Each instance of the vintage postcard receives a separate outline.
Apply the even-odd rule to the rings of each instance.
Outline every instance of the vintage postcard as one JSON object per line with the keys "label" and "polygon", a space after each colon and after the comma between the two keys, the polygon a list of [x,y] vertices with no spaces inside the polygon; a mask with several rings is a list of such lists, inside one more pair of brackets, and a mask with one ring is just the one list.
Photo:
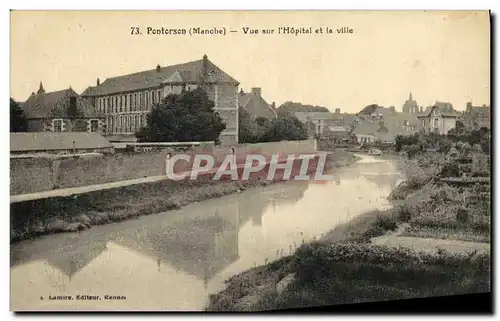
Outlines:
{"label": "vintage postcard", "polygon": [[491,311],[491,210],[490,11],[24,11],[12,10],[10,20],[10,306],[12,311],[264,311],[321,307],[340,312],[348,306],[360,313],[394,300],[409,310],[414,298],[442,298],[413,310]]}

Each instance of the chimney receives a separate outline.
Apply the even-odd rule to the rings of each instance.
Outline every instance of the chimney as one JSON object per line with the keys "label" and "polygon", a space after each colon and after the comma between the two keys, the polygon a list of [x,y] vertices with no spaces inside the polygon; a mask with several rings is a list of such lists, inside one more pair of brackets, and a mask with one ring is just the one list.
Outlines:
{"label": "chimney", "polygon": [[158,64],[156,67],[156,71],[159,72],[161,71],[161,66]]}
{"label": "chimney", "polygon": [[253,94],[257,96],[261,96],[261,88],[259,87],[254,87],[251,89],[252,93]]}
{"label": "chimney", "polygon": [[340,114],[340,108],[336,108],[335,111],[336,114]]}
{"label": "chimney", "polygon": [[275,110],[276,110],[276,105],[274,101],[273,101],[271,105],[271,108]]}
{"label": "chimney", "polygon": [[242,88],[240,90],[240,95],[244,94],[244,92]]}
{"label": "chimney", "polygon": [[472,110],[472,102],[467,102],[466,106],[466,110],[467,112],[471,112]]}
{"label": "chimney", "polygon": [[100,84],[100,80],[98,77],[96,82],[97,86],[101,85]]}

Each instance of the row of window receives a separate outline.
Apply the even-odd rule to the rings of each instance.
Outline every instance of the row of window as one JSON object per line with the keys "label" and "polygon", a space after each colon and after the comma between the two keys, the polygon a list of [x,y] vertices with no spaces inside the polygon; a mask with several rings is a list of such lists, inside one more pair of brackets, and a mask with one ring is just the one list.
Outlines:
{"label": "row of window", "polygon": [[[51,131],[54,132],[62,132],[63,130],[63,119],[53,119],[52,122]],[[90,132],[98,132],[99,130],[99,122],[97,119],[93,119],[91,120],[90,121]]]}
{"label": "row of window", "polygon": [[141,107],[146,107],[159,102],[162,98],[162,90],[153,90],[151,91],[147,91],[143,94],[142,92],[136,93],[117,95],[110,96],[97,98],[96,104],[99,112],[108,113],[117,113],[122,112],[137,111],[141,110]]}
{"label": "row of window", "polygon": [[108,124],[107,128],[108,128],[110,132],[114,133],[125,132],[134,132],[140,129],[140,127],[145,126],[147,121],[147,114],[138,114],[134,115],[122,115],[115,117],[108,117]]}

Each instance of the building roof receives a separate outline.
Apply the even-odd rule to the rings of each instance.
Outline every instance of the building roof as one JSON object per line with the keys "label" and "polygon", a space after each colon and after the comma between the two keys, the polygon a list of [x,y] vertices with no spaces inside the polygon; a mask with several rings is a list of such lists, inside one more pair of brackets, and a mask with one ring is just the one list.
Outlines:
{"label": "building roof", "polygon": [[452,112],[453,110],[453,105],[449,102],[444,102],[436,101],[433,107],[438,107],[440,111],[448,112]]}
{"label": "building roof", "polygon": [[[417,130],[419,124],[417,116],[413,114],[395,113],[391,112],[384,116],[383,121],[373,121],[369,119],[361,120],[352,133],[360,135],[372,135],[383,141],[392,141],[398,135],[405,135],[414,134]],[[416,130],[408,130],[409,127],[404,127],[407,126],[414,126]]]}
{"label": "building roof", "polygon": [[346,128],[342,126],[331,125],[333,126],[328,126],[327,129],[332,132],[340,133],[347,132]]}
{"label": "building roof", "polygon": [[426,109],[424,112],[417,114],[417,117],[429,117],[432,111],[436,108],[438,109],[443,117],[453,117],[458,118],[460,115],[460,113],[452,110],[449,110],[445,105],[445,108],[443,110],[441,106],[443,105],[435,105],[431,107]]}
{"label": "building roof", "polygon": [[253,93],[248,93],[240,92],[238,96],[238,101],[239,107],[244,108],[248,105],[252,99],[256,98],[260,98],[259,100],[261,104],[261,105],[265,105],[264,107],[269,109],[272,112],[275,117],[277,117],[277,112],[275,108],[272,108],[262,96],[257,96]]}
{"label": "building roof", "polygon": [[109,141],[98,133],[76,132],[24,132],[20,133],[10,133],[10,152],[17,152],[41,151],[60,150],[69,150],[73,149],[73,142],[75,142],[74,148],[79,149],[94,149],[111,148],[113,147]]}
{"label": "building roof", "polygon": [[471,108],[471,112],[474,114],[490,114],[491,112],[490,106],[482,105],[484,106],[472,106]]}
{"label": "building roof", "polygon": [[363,135],[375,135],[375,134],[380,127],[379,123],[363,121],[359,125],[355,127],[353,132],[354,134]]}
{"label": "building roof", "polygon": [[385,117],[385,116],[394,114],[398,113],[396,111],[390,108],[383,107],[379,107],[375,109],[371,115],[375,114],[379,114]]}
{"label": "building roof", "polygon": [[294,114],[300,121],[305,122],[309,120],[333,120],[337,118],[338,116],[330,112],[295,112]]}
{"label": "building roof", "polygon": [[97,117],[102,115],[97,112],[88,104],[71,88],[52,92],[43,92],[31,95],[26,102],[19,105],[28,119],[39,118],[44,118],[54,116],[61,113],[66,114],[69,106],[69,97],[77,97],[77,107],[80,114],[84,117]]}
{"label": "building roof", "polygon": [[[193,83],[199,83],[203,81],[210,83],[223,83],[239,85],[239,82],[223,71],[204,56],[204,59],[189,62],[170,66],[162,67],[125,75],[109,78],[99,85],[87,88],[82,94],[82,96],[105,95],[120,92],[132,91],[146,89],[154,87],[160,87],[164,84]],[[206,67],[207,75],[203,80],[203,71]]]}

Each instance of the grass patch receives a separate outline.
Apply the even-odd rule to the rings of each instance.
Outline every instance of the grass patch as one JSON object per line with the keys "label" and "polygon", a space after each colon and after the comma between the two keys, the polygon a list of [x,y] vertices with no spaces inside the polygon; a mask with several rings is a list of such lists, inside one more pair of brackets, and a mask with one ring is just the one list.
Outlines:
{"label": "grass patch", "polygon": [[466,229],[458,230],[450,228],[434,228],[418,226],[410,226],[400,235],[407,236],[425,238],[431,238],[452,240],[456,240],[472,242],[489,243],[491,242],[491,237],[490,233],[479,233],[474,230]]}
{"label": "grass patch", "polygon": [[[267,294],[273,299],[263,300],[255,300],[253,307],[245,306],[245,310],[258,311],[269,309],[280,309],[326,305],[346,304],[360,302],[447,295],[490,291],[490,256],[486,254],[453,254],[443,251],[433,254],[416,252],[409,249],[400,249],[359,243],[327,244],[320,242],[314,242],[300,247],[296,253],[288,259],[287,264],[281,264],[284,270],[282,274],[295,273],[295,280],[280,296],[270,290]],[[213,297],[207,310],[214,311],[238,310],[239,307],[231,304],[241,299],[241,296],[233,297],[224,291]],[[274,278],[258,278],[270,282],[277,282],[280,278],[276,274]],[[260,275],[265,274],[266,266],[254,272]],[[231,279],[229,288],[237,288],[236,282]],[[251,294],[252,289],[248,289],[241,294]]]}

